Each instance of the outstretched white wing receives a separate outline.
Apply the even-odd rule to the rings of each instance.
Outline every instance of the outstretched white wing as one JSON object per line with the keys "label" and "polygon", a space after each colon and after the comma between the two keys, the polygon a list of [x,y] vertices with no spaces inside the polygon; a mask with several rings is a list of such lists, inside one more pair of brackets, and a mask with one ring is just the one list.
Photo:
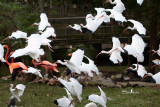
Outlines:
{"label": "outstretched white wing", "polygon": [[18,92],[18,96],[22,96],[24,91],[26,87],[26,86],[22,84],[18,84],[18,86],[17,84],[15,88]]}
{"label": "outstretched white wing", "polygon": [[122,47],[121,46],[119,39],[115,37],[112,37],[113,46],[113,50],[114,49],[118,47]]}
{"label": "outstretched white wing", "polygon": [[79,49],[77,50],[76,51],[72,53],[72,58],[71,56],[70,62],[72,62],[75,66],[79,67],[81,64],[83,59],[84,51],[84,50]]}
{"label": "outstretched white wing", "polygon": [[99,89],[101,93],[100,98],[101,96],[106,104],[107,101],[106,94],[104,93],[102,89],[98,86]]}

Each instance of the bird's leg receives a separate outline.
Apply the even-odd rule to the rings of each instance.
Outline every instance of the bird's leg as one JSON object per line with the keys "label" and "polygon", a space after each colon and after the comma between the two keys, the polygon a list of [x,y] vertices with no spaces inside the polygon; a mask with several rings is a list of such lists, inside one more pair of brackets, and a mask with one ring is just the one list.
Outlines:
{"label": "bird's leg", "polygon": [[118,64],[121,66],[120,60],[119,62],[118,60]]}
{"label": "bird's leg", "polygon": [[72,99],[69,105],[69,106],[74,103],[74,99],[73,101]]}
{"label": "bird's leg", "polygon": [[129,29],[127,27],[123,32],[123,33]]}
{"label": "bird's leg", "polygon": [[158,64],[156,64],[152,66],[151,69],[153,69],[153,67],[158,66]]}
{"label": "bird's leg", "polygon": [[137,72],[139,67],[138,65],[139,63],[137,60]]}
{"label": "bird's leg", "polygon": [[52,48],[49,46],[48,47],[51,52],[54,52]]}
{"label": "bird's leg", "polygon": [[125,27],[122,22],[121,26],[124,27]]}
{"label": "bird's leg", "polygon": [[158,51],[159,50],[155,51],[152,55],[153,55],[158,52]]}

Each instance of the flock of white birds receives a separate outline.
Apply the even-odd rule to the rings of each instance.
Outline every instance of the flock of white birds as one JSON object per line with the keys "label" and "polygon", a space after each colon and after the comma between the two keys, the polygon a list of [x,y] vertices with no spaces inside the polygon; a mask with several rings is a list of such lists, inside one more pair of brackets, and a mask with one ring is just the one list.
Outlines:
{"label": "flock of white birds", "polygon": [[[132,42],[130,45],[126,45],[123,49],[121,46],[120,40],[116,37],[112,37],[113,46],[111,50],[107,51],[102,50],[97,56],[103,53],[110,54],[110,59],[114,64],[118,64],[122,63],[123,59],[121,56],[121,52],[126,53],[133,56],[137,59],[137,64],[133,64],[133,66],[128,68],[138,72],[136,74],[143,79],[148,76],[151,76],[155,83],[160,84],[160,72],[154,75],[147,72],[143,66],[138,63],[144,61],[144,57],[143,53],[146,46],[146,44],[143,40],[142,36],[146,35],[146,30],[144,26],[139,22],[135,20],[131,19],[126,19],[122,14],[125,9],[126,11],[125,5],[119,0],[107,0],[102,4],[106,4],[108,2],[115,5],[112,9],[99,8],[95,8],[97,14],[95,17],[91,14],[87,14],[86,19],[86,25],[81,24],[77,24],[66,26],[87,34],[90,33],[94,33],[99,27],[103,23],[110,23],[110,18],[113,18],[120,26],[124,27],[123,22],[129,22],[133,23],[134,27],[127,27],[124,32],[128,29],[135,30],[139,33],[132,36]],[[35,34],[31,34],[28,38],[26,33],[18,30],[3,40],[10,39],[17,39],[24,38],[28,44],[27,46],[21,49],[18,49],[10,53],[9,59],[12,59],[11,63],[8,62],[7,57],[9,50],[7,45],[0,45],[0,61],[5,62],[9,65],[10,72],[13,78],[19,73],[31,73],[43,78],[43,77],[38,69],[31,67],[27,68],[22,62],[13,62],[14,58],[20,57],[25,55],[29,55],[30,57],[38,62],[42,62],[40,56],[44,55],[45,53],[44,49],[41,48],[41,44],[47,46],[53,53],[52,47],[50,43],[53,39],[53,37],[56,38],[55,29],[51,25],[48,20],[46,13],[41,13],[40,18],[40,23],[35,23],[32,25],[38,25],[38,32]],[[85,80],[88,76],[93,77],[95,75],[99,75],[99,71],[93,60],[86,56],[83,49],[79,49],[67,56],[71,56],[70,60],[64,60],[64,62],[57,60],[55,64],[59,63],[66,66],[67,68],[71,70],[71,75],[84,73],[86,77]],[[60,78],[55,77],[57,82],[58,81],[65,86],[66,94],[67,92],[68,97],[65,96],[61,98],[54,101],[57,106],[64,107],[75,107],[74,99],[71,97],[75,95],[79,102],[83,101],[81,96],[83,87],[76,78],[71,77],[67,80]],[[107,100],[106,95],[98,85],[101,95],[91,94],[86,98],[92,102],[88,104],[84,107],[97,107],[96,103],[104,107],[106,107]],[[9,104],[14,107],[16,98],[20,102],[20,97],[22,96],[26,86],[22,84],[18,84],[14,89],[12,84],[10,84],[10,90],[12,94]],[[160,60],[157,59],[152,61],[157,65],[160,66]],[[160,57],[160,45],[158,51],[152,50],[154,55],[156,52]],[[8,49],[4,60],[4,47]],[[140,6],[142,4],[143,0],[137,0],[137,2]],[[83,62],[83,57],[87,59],[89,63]],[[108,16],[107,13],[109,12],[111,13]],[[48,39],[52,36],[52,40]],[[46,65],[49,66],[51,65]]]}

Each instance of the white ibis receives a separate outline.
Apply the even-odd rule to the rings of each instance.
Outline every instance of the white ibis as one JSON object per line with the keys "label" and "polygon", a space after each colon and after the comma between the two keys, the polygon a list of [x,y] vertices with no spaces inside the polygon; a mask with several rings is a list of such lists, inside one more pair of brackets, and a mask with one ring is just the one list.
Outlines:
{"label": "white ibis", "polygon": [[45,13],[41,13],[40,18],[40,22],[39,23],[35,23],[32,25],[38,25],[38,30],[41,34],[43,32],[46,27],[50,27],[51,25],[48,20],[48,18],[46,14]]}
{"label": "white ibis", "polygon": [[97,56],[103,53],[109,54],[110,56],[109,60],[110,59],[114,64],[120,64],[123,60],[121,56],[121,52],[125,53],[124,52],[124,51],[121,47],[121,45],[119,39],[115,37],[112,37],[113,46],[111,50],[109,51],[104,51],[102,50]]}
{"label": "white ibis", "polygon": [[56,38],[55,29],[52,27],[47,27],[45,31],[41,34],[41,37],[45,38],[49,38],[51,36],[55,38]]}
{"label": "white ibis", "polygon": [[19,30],[17,30],[17,31],[12,33],[11,36],[5,37],[7,38],[3,39],[3,41],[7,39],[18,39],[22,38],[27,40],[27,33],[25,32],[23,32]]}
{"label": "white ibis", "polygon": [[[127,69],[128,73],[129,73],[132,69],[134,73],[136,71],[138,76],[142,79],[143,78],[146,73],[147,75],[147,73],[146,69],[141,65],[139,63],[137,67],[137,64],[133,64],[132,66]],[[138,69],[138,70],[137,71],[137,69]]]}
{"label": "white ibis", "polygon": [[93,60],[92,60],[88,57],[85,55],[84,54],[85,59],[86,57],[89,62],[88,64],[90,69],[98,75],[99,75],[99,71],[97,66],[95,65]]}
{"label": "white ibis", "polygon": [[136,34],[132,36],[132,41],[131,45],[126,45],[124,48],[125,52],[126,52],[130,55],[135,56],[133,57],[137,58],[137,65],[139,61],[140,62],[143,62],[144,60],[144,54],[143,56],[144,49],[146,46],[146,44],[143,40],[139,35]]}
{"label": "white ibis", "polygon": [[142,4],[144,0],[137,0],[137,2],[140,6]]}
{"label": "white ibis", "polygon": [[94,103],[93,102],[86,104],[85,107],[96,107],[98,106]]}
{"label": "white ibis", "polygon": [[127,22],[126,18],[118,11],[117,11],[113,9],[105,9],[106,12],[110,12],[112,13],[108,16],[111,18],[115,19],[115,21],[117,21],[120,26],[124,27],[123,22]]}
{"label": "white ibis", "polygon": [[57,63],[59,63],[66,66],[74,73],[80,74],[80,72],[79,68],[81,65],[83,59],[84,51],[84,50],[79,49],[77,50],[68,56],[71,56],[70,60],[64,60],[64,62],[60,61],[62,60],[57,60]]}
{"label": "white ibis", "polygon": [[73,101],[73,99],[71,95],[67,89],[65,88],[63,89],[65,89],[68,96],[68,99],[66,96],[62,96],[64,97],[56,100],[54,100],[54,104],[55,104],[60,107],[74,107],[74,104],[72,103]]}
{"label": "white ibis", "polygon": [[100,96],[95,94],[92,94],[87,97],[87,99],[91,101],[99,104],[104,107],[108,107],[106,106],[107,100],[106,95],[100,87],[98,85],[99,91],[100,89],[101,95]]}
{"label": "white ibis", "polygon": [[82,86],[76,79],[72,78],[68,79],[71,80],[69,82],[60,78],[58,78],[59,82],[65,86],[71,94],[77,97],[80,102],[81,102],[82,98],[81,96],[82,92]]}
{"label": "white ibis", "polygon": [[65,28],[69,28],[68,27],[76,30],[82,32],[81,26],[77,24],[75,24],[73,25],[75,26],[69,25]]}
{"label": "white ibis", "polygon": [[112,3],[110,4],[114,4],[116,5],[112,8],[115,10],[120,12],[121,13],[126,9],[124,5],[121,0],[113,0],[115,1],[110,0],[106,0],[103,4],[104,4],[108,2]]}
{"label": "white ibis", "polygon": [[35,59],[38,63],[39,61],[39,59],[38,59],[40,55],[44,55],[44,50],[42,49],[40,49],[41,43],[42,43],[41,40],[42,42],[41,37],[39,34],[33,34],[29,37],[28,38],[28,46],[24,48],[16,50],[10,57],[13,58],[19,57],[24,55],[28,55],[33,59]]}
{"label": "white ibis", "polygon": [[123,32],[123,34],[126,30],[130,29],[131,30],[137,30],[140,36],[142,36],[146,35],[146,28],[139,22],[135,20],[131,19],[127,20],[132,23],[133,23],[134,26],[132,27],[128,26]]}
{"label": "white ibis", "polygon": [[24,91],[26,87],[25,85],[21,84],[16,85],[15,89],[14,87],[13,89],[13,84],[10,84],[10,90],[12,94],[12,96],[13,96],[20,102],[21,101],[20,98],[23,94]]}
{"label": "white ibis", "polygon": [[160,60],[158,59],[152,60],[152,62],[156,64],[152,66],[152,68],[156,66],[159,66],[160,69]]}
{"label": "white ibis", "polygon": [[5,62],[6,62],[4,58],[4,48],[0,43],[0,61]]}
{"label": "white ibis", "polygon": [[153,83],[160,84],[160,72],[157,73],[153,75],[152,73],[148,73],[145,75],[144,76],[142,80],[147,77],[150,76],[151,76],[151,80]]}
{"label": "white ibis", "polygon": [[[39,77],[43,78],[42,73],[41,75],[40,70],[32,67],[28,67],[28,71],[24,70],[21,71],[25,73],[30,73],[35,75],[38,76],[39,79]],[[32,83],[37,82],[37,78],[31,82],[29,83]]]}
{"label": "white ibis", "polygon": [[152,55],[154,55],[156,52],[160,57],[160,43],[159,45],[159,49],[156,51],[154,50],[150,50],[154,52]]}

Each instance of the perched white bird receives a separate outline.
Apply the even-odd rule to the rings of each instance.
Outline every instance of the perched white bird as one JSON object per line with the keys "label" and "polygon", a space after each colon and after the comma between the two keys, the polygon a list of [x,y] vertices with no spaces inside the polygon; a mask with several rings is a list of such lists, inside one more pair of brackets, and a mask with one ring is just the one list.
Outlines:
{"label": "perched white bird", "polygon": [[[139,63],[137,67],[137,64],[133,64],[132,66],[127,69],[128,70],[130,71],[127,72],[131,71],[129,70],[130,69],[137,72],[137,75],[141,78],[143,78],[146,73],[147,75],[147,73],[146,69],[141,65]],[[138,70],[137,71],[137,69],[138,69]]]}
{"label": "perched white bird", "polygon": [[142,4],[144,0],[137,0],[137,2],[140,6]]}
{"label": "perched white bird", "polygon": [[154,52],[152,55],[154,55],[156,52],[160,57],[160,43],[159,45],[159,49],[156,51],[154,50],[150,50]]}
{"label": "perched white bird", "polygon": [[81,98],[82,91],[82,86],[76,79],[72,78],[68,79],[71,80],[69,82],[60,78],[58,78],[59,82],[61,82],[61,84],[62,84],[67,88],[70,93],[78,98],[81,103],[82,97]]}
{"label": "perched white bird", "polygon": [[28,71],[23,70],[22,72],[26,73],[30,73],[40,77],[43,78],[42,73],[41,75],[40,70],[32,67],[28,67]]}
{"label": "perched white bird", "polygon": [[124,5],[121,0],[113,0],[115,1],[110,0],[106,0],[103,4],[104,4],[108,2],[112,3],[110,4],[114,4],[116,5],[112,8],[115,10],[121,13],[126,9]]}
{"label": "perched white bird", "polygon": [[150,76],[151,76],[151,80],[153,83],[160,84],[160,72],[157,73],[153,75],[152,73],[148,73],[144,76],[142,80],[147,77]]}
{"label": "perched white bird", "polygon": [[71,56],[70,60],[64,60],[64,62],[60,61],[62,60],[57,60],[57,63],[59,63],[66,66],[74,73],[80,74],[80,72],[79,68],[81,65],[83,59],[84,51],[84,50],[79,49],[74,52],[68,55]]}
{"label": "perched white bird", "polygon": [[94,103],[93,102],[86,104],[85,107],[96,107],[98,106]]}
{"label": "perched white bird", "polygon": [[115,37],[112,37],[113,46],[111,50],[110,51],[106,51],[102,50],[97,56],[103,53],[109,54],[110,56],[109,60],[110,59],[114,64],[120,64],[123,60],[121,56],[121,52],[125,53],[124,52],[124,51],[121,47],[121,45],[119,39]]}
{"label": "perched white bird", "polygon": [[40,55],[44,55],[44,50],[42,49],[40,49],[41,43],[42,43],[41,40],[42,42],[41,37],[39,34],[33,34],[29,37],[28,38],[28,46],[24,48],[16,50],[10,57],[14,58],[19,57],[24,55],[28,55],[33,59],[35,59],[38,63],[39,61],[38,59]]}
{"label": "perched white bird", "polygon": [[146,44],[143,40],[139,35],[136,34],[132,36],[132,41],[131,45],[127,45],[124,47],[125,53],[126,51],[129,55],[133,55],[136,59],[137,57],[137,62],[143,62],[144,61],[144,57],[143,53],[144,49],[146,46]]}
{"label": "perched white bird", "polygon": [[131,27],[130,26],[126,28],[123,32],[123,34],[126,30],[130,29],[131,30],[137,30],[140,36],[142,36],[146,35],[146,28],[139,22],[135,20],[131,19],[127,20],[132,23],[133,23],[133,25],[135,26]]}
{"label": "perched white bird", "polygon": [[0,43],[0,61],[5,62],[6,62],[4,58],[4,48]]}
{"label": "perched white bird", "polygon": [[26,87],[25,85],[21,84],[16,85],[16,86],[17,87],[13,88],[13,84],[10,84],[10,90],[12,94],[12,96],[13,96],[19,101],[21,101],[20,98],[23,94],[24,91]]}
{"label": "perched white bird", "polygon": [[104,107],[108,107],[106,106],[107,100],[106,96],[102,89],[98,86],[99,89],[101,93],[101,95],[99,96],[95,94],[92,94],[87,97],[87,99],[91,101],[99,104]]}
{"label": "perched white bird", "polygon": [[7,39],[18,39],[22,38],[27,40],[27,33],[25,32],[23,32],[19,30],[17,30],[17,31],[12,33],[11,36],[6,37],[8,38],[3,39],[3,41]]}
{"label": "perched white bird", "polygon": [[43,32],[46,27],[50,27],[51,25],[48,20],[48,18],[46,14],[45,13],[41,13],[40,18],[40,22],[39,23],[35,23],[32,25],[38,25],[38,30],[41,34]]}
{"label": "perched white bird", "polygon": [[126,18],[118,11],[117,11],[113,9],[105,9],[106,12],[111,12],[111,15],[110,13],[109,18],[112,18],[116,20],[114,21],[117,21],[119,25],[122,25],[120,26],[124,27],[123,22],[127,22]]}
{"label": "perched white bird", "polygon": [[54,101],[54,105],[55,104],[60,107],[74,107],[73,100],[72,96],[71,95],[67,89],[65,88],[63,89],[65,89],[68,96],[68,98],[65,96],[63,96],[63,98],[58,99]]}

